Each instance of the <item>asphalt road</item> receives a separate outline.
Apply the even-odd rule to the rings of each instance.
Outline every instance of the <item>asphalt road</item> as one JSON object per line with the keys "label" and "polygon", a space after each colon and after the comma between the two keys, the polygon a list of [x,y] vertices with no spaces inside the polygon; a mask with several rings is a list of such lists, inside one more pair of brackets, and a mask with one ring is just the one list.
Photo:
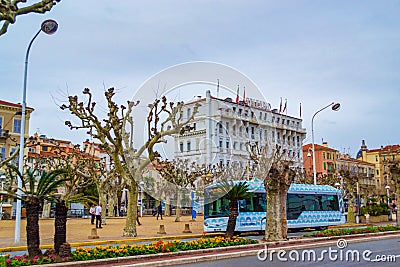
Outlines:
{"label": "asphalt road", "polygon": [[[391,266],[396,267],[400,266],[400,238],[394,238],[385,240],[373,241],[367,241],[360,243],[348,243],[346,247],[339,249],[338,245],[295,251],[292,249],[280,254],[281,260],[278,259],[278,252],[273,253],[269,252],[260,254],[261,258],[268,254],[266,261],[259,260],[257,256],[251,256],[206,262],[183,265],[191,267],[210,267],[214,266],[223,267],[238,267],[249,266],[253,267],[262,266],[310,266],[310,265],[327,267],[346,266]],[[311,251],[316,252],[314,257]],[[342,246],[346,243],[342,243],[340,246]],[[357,255],[359,256],[357,261]],[[297,259],[297,254],[299,255]]]}

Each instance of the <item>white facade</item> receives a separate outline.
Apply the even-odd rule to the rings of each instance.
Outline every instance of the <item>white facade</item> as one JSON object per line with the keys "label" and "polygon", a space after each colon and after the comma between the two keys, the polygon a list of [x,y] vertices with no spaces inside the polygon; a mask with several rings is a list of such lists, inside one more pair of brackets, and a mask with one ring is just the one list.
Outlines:
{"label": "white facade", "polygon": [[240,162],[246,164],[249,160],[249,155],[246,148],[246,142],[253,144],[257,142],[259,147],[269,144],[279,144],[282,149],[287,149],[290,157],[295,159],[299,164],[302,164],[302,142],[305,137],[306,132],[302,125],[302,119],[279,113],[277,110],[271,110],[270,104],[259,100],[247,99],[244,105],[242,101],[236,103],[229,98],[221,99],[212,96],[208,90],[205,98],[200,97],[184,105],[183,113],[184,119],[192,114],[195,105],[200,105],[194,121],[192,125],[195,129],[182,135],[178,135],[174,137],[175,143],[175,151],[174,156],[180,158],[187,158],[200,164],[212,165],[217,164],[221,164],[225,165],[231,162]]}

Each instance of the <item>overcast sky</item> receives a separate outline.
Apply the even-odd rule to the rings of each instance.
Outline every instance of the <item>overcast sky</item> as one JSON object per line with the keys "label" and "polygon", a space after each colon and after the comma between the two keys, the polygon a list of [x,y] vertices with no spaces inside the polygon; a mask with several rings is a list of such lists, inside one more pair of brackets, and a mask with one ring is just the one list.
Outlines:
{"label": "overcast sky", "polygon": [[[241,72],[255,83],[272,107],[279,107],[280,99],[287,99],[288,115],[299,116],[299,104],[302,103],[303,127],[307,129],[306,143],[311,142],[311,117],[318,110],[333,101],[341,103],[342,107],[337,113],[327,109],[317,115],[314,122],[315,138],[316,143],[321,143],[322,137],[333,148],[356,155],[363,138],[370,149],[383,145],[399,143],[400,57],[400,0],[372,1],[308,1],[304,0],[288,1],[178,1],[62,0],[51,12],[44,15],[35,14],[18,17],[16,24],[10,26],[8,33],[0,38],[0,99],[12,102],[21,102],[25,51],[29,42],[39,28],[42,21],[49,18],[57,20],[59,24],[58,32],[54,36],[39,35],[32,47],[29,60],[27,104],[35,109],[31,119],[30,134],[37,132],[55,138],[71,140],[75,143],[81,143],[87,136],[70,131],[64,124],[69,114],[59,110],[56,104],[65,101],[68,94],[79,94],[86,86],[96,93],[99,104],[104,103],[102,96],[105,88],[115,87],[118,93],[117,98],[120,103],[132,98],[139,87],[154,74],[174,65],[194,61],[209,61],[225,64]],[[160,81],[161,86],[166,86],[168,81]]]}

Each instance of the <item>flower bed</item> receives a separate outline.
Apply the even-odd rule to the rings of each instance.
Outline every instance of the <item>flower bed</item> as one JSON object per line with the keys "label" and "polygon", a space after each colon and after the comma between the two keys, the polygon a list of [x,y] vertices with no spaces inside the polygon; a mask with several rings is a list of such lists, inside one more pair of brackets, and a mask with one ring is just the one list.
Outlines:
{"label": "flower bed", "polygon": [[6,254],[6,266],[27,266],[33,264],[42,264],[69,261],[80,261],[101,259],[131,256],[172,252],[190,250],[204,249],[211,248],[232,246],[250,244],[254,244],[258,242],[255,240],[235,237],[231,238],[217,237],[211,238],[201,238],[197,240],[182,242],[178,240],[172,241],[165,241],[159,240],[158,242],[154,242],[150,244],[136,244],[128,245],[124,244],[120,246],[97,246],[94,248],[78,248],[73,252],[71,258],[63,258],[61,259],[54,256],[50,256],[39,258],[29,259],[26,255],[11,257]]}
{"label": "flower bed", "polygon": [[375,233],[380,232],[393,231],[400,230],[400,227],[396,226],[389,225],[385,226],[368,226],[365,228],[351,228],[335,229],[331,229],[315,232],[314,232],[310,234],[303,235],[306,237],[326,237],[335,236],[350,235],[354,234]]}

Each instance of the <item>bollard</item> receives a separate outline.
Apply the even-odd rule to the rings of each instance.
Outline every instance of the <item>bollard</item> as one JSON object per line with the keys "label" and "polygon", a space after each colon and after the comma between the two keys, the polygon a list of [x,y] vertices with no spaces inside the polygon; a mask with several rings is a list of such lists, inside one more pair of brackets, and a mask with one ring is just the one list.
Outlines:
{"label": "bollard", "polygon": [[190,229],[189,224],[185,224],[185,230],[184,228],[183,233],[192,233],[192,231]]}
{"label": "bollard", "polygon": [[159,228],[159,232],[158,230],[157,234],[166,234],[166,233],[164,225],[160,225]]}
{"label": "bollard", "polygon": [[92,228],[91,231],[91,235],[88,236],[88,239],[98,239],[99,237],[97,234],[97,230],[96,228]]}

